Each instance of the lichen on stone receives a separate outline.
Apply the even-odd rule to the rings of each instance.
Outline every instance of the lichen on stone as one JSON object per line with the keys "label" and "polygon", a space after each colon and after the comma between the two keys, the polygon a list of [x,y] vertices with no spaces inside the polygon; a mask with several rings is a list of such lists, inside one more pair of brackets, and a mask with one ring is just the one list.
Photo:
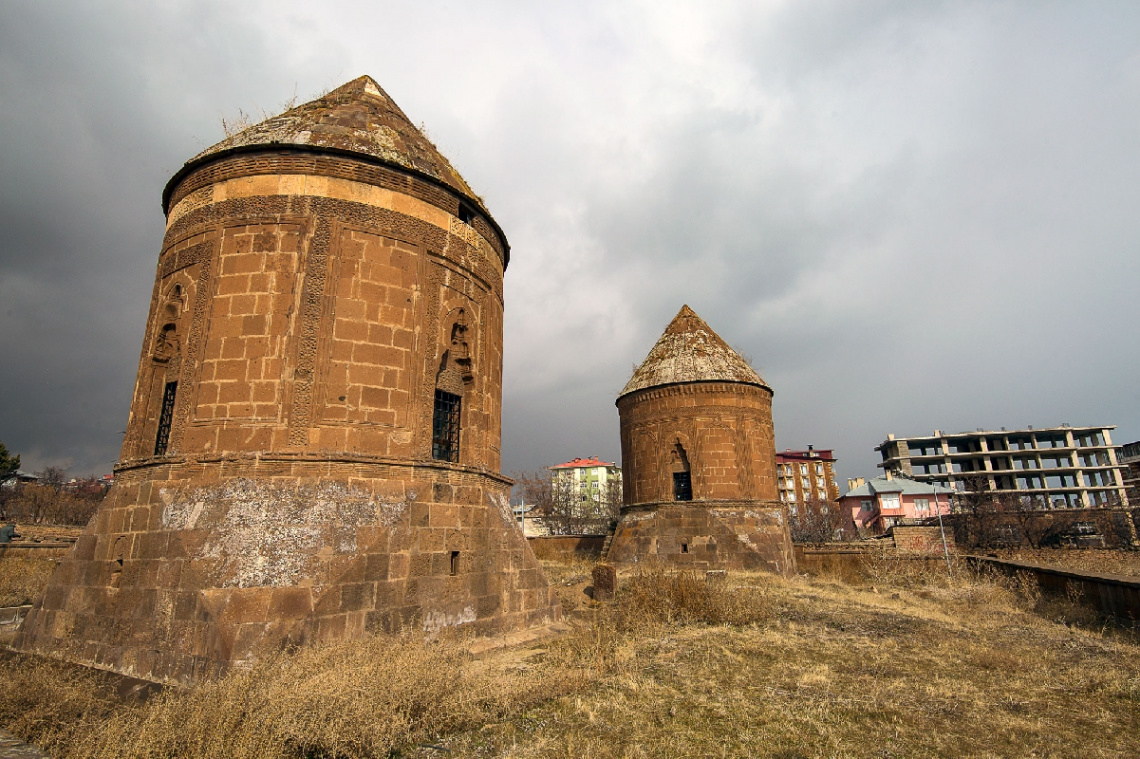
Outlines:
{"label": "lichen on stone", "polygon": [[164,506],[162,521],[163,529],[181,531],[207,530],[207,535],[189,558],[218,560],[216,581],[219,587],[296,586],[304,579],[317,582],[322,559],[317,556],[357,553],[357,528],[365,526],[391,527],[401,520],[408,503],[381,499],[363,489],[340,482],[280,483],[241,478],[214,485],[162,491]]}

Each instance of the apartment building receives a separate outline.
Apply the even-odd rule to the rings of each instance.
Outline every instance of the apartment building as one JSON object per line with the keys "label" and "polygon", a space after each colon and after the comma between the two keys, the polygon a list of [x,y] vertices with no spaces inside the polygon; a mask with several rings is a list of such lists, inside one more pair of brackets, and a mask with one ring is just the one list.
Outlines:
{"label": "apartment building", "polygon": [[614,462],[605,462],[593,457],[589,458],[576,458],[568,462],[550,467],[553,487],[556,493],[570,492],[575,500],[602,503],[611,501],[615,504],[621,504],[622,468]]}
{"label": "apartment building", "polygon": [[1129,502],[1134,506],[1140,505],[1140,440],[1124,445],[1117,449],[1117,459],[1125,468],[1122,472],[1123,481]]}
{"label": "apartment building", "polygon": [[816,450],[810,444],[807,450],[794,450],[788,449],[776,455],[779,497],[781,501],[789,504],[789,510],[794,514],[796,510],[793,506],[812,500],[831,502],[837,502],[839,495],[838,487],[835,481],[833,468],[836,460],[831,449]]}
{"label": "apartment building", "polygon": [[921,482],[945,486],[959,494],[981,490],[1018,492],[1030,497],[1040,498],[1053,508],[1099,507],[1129,504],[1122,476],[1127,467],[1119,463],[1109,432],[1116,426],[1075,427],[1062,425],[1045,429],[979,430],[974,432],[948,433],[936,430],[929,436],[898,438],[892,434],[875,449],[883,456],[879,468]]}

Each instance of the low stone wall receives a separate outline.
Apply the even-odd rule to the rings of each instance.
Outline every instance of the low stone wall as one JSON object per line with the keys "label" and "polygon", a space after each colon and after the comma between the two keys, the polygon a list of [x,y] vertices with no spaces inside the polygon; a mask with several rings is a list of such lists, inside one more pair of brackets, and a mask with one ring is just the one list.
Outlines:
{"label": "low stone wall", "polygon": [[966,559],[976,567],[988,567],[1011,576],[1021,575],[1033,578],[1043,593],[1070,598],[1075,602],[1095,609],[1106,616],[1114,618],[1123,623],[1134,626],[1140,621],[1140,578],[1084,572],[987,557],[971,556]]}
{"label": "low stone wall", "polygon": [[29,558],[62,558],[72,546],[73,542],[43,543],[24,543],[17,542],[6,544],[0,544],[0,560],[6,559]]}
{"label": "low stone wall", "polygon": [[940,554],[907,553],[896,549],[892,544],[849,544],[794,545],[797,569],[801,573],[814,576],[825,575],[850,584],[860,584],[868,580],[872,573],[872,563],[877,559],[889,559],[894,562],[907,562],[906,566],[920,566],[945,569],[945,557]]}
{"label": "low stone wall", "polygon": [[845,582],[856,583],[865,579],[864,564],[867,551],[852,549],[819,548],[795,545],[794,550],[796,566],[799,573],[810,575],[828,575]]}
{"label": "low stone wall", "polygon": [[[947,529],[944,533],[938,526],[894,526],[892,531],[895,547],[900,551],[910,553],[937,554],[944,554],[946,549],[951,553],[957,552],[952,529]],[[947,544],[945,549],[943,543],[943,533]]]}
{"label": "low stone wall", "polygon": [[528,537],[527,540],[536,558],[544,560],[569,560],[575,558],[584,558],[595,559],[600,555],[607,536],[603,535],[559,535],[557,536],[542,536]]}
{"label": "low stone wall", "polygon": [[16,606],[0,607],[0,628],[9,627],[13,628],[18,627],[26,616],[28,611],[33,607],[30,604]]}

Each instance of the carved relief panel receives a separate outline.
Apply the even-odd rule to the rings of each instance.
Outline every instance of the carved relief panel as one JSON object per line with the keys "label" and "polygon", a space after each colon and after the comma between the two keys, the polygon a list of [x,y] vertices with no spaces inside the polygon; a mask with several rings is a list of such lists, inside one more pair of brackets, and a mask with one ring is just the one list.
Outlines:
{"label": "carved relief panel", "polygon": [[[175,422],[180,382],[184,368],[193,319],[192,304],[195,300],[201,264],[195,264],[171,273],[160,279],[145,344],[143,364],[140,370],[124,454],[129,458],[141,458],[167,454],[170,448],[171,432]],[[184,381],[181,388],[185,394]]]}

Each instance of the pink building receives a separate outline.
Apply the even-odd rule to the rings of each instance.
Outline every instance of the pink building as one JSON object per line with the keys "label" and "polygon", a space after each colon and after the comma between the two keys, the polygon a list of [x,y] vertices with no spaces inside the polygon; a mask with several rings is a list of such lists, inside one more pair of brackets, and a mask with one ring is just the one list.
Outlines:
{"label": "pink building", "polygon": [[839,499],[841,507],[850,508],[853,520],[858,528],[880,535],[891,527],[905,520],[921,519],[950,513],[950,489],[887,474],[867,481],[859,480],[849,481],[850,491]]}

